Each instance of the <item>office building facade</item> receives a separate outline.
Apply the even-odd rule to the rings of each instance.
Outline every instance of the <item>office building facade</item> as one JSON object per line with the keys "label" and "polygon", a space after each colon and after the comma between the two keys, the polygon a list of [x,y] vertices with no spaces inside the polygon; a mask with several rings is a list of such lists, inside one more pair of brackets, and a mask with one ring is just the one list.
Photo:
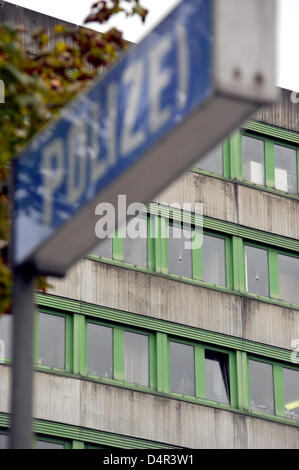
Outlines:
{"label": "office building facade", "polygon": [[[299,232],[299,104],[293,103],[291,91],[283,90],[281,100],[277,105],[263,109],[213,150],[155,199],[139,217],[134,229],[145,236],[141,238],[125,238],[123,227],[72,268],[64,279],[49,279],[53,287],[46,294],[36,293],[35,402],[35,445],[39,448],[234,448],[299,448]],[[0,448],[6,447],[9,422],[9,386],[11,349],[10,334],[12,318],[7,315],[0,319],[1,362],[0,369]],[[202,203],[203,213],[181,210],[186,203]]]}

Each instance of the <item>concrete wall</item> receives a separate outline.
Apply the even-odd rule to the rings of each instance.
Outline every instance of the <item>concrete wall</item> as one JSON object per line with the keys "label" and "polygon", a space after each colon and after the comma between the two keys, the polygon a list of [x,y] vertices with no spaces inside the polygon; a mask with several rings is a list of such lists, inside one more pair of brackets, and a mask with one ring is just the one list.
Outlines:
{"label": "concrete wall", "polygon": [[[56,376],[44,373],[35,373],[35,417],[41,419],[55,421],[154,441],[191,448],[299,448],[299,429],[291,426],[279,424],[239,414],[149,394],[81,380]],[[6,366],[0,366],[0,384],[6,384],[1,390],[0,401],[0,412],[9,412],[8,399],[8,384],[10,368]]]}
{"label": "concrete wall", "polygon": [[182,205],[187,202],[196,202],[203,203],[203,215],[226,221],[292,238],[299,239],[299,204],[297,200],[274,194],[247,186],[213,177],[192,172],[187,172],[166,190],[155,198],[155,201],[169,205],[176,202]]}
{"label": "concrete wall", "polygon": [[55,287],[51,292],[56,295],[73,298],[77,300],[170,321],[212,331],[218,332],[284,348],[291,349],[291,341],[299,336],[299,311],[293,310],[239,296],[181,282],[132,270],[84,259],[73,268],[64,280],[50,279],[51,284]]}
{"label": "concrete wall", "polygon": [[[281,98],[277,104],[270,106],[266,106],[260,109],[260,110],[254,117],[256,120],[270,124],[275,126],[280,127],[294,131],[299,132],[299,103],[293,103],[291,99],[291,90],[281,89]],[[297,97],[299,96],[297,93]]]}

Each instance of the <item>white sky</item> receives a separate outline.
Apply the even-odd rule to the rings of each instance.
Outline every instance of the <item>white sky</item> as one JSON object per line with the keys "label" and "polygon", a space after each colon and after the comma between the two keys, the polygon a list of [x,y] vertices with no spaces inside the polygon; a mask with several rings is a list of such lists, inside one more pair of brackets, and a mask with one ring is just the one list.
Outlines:
{"label": "white sky", "polygon": [[[277,85],[289,89],[299,92],[299,56],[298,52],[299,40],[299,0],[278,0],[279,9],[277,29],[278,27],[278,58]],[[30,0],[10,0],[9,2],[46,14],[78,24],[81,24],[89,12],[90,7],[95,0]],[[138,18],[134,19],[125,19],[120,15],[116,24],[125,34],[125,38],[131,41],[137,41],[163,16],[180,0],[143,0],[143,4],[148,8],[150,12],[144,26]]]}

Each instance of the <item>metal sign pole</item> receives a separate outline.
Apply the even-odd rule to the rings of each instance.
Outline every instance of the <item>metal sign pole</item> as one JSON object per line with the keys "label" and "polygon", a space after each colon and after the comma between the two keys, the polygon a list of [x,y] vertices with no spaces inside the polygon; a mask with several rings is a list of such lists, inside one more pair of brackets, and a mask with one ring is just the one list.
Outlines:
{"label": "metal sign pole", "polygon": [[32,420],[33,398],[33,352],[35,324],[34,317],[34,284],[35,274],[27,269],[22,268],[14,269],[13,280],[13,298],[12,302],[13,324],[13,349],[12,386],[11,413],[12,411],[10,444],[10,448],[15,449],[28,449],[32,448]]}

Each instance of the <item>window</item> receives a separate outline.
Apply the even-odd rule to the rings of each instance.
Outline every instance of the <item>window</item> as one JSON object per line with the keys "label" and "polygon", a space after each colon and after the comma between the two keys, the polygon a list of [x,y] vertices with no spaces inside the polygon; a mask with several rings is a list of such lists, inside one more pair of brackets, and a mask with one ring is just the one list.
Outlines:
{"label": "window", "polygon": [[186,248],[185,243],[190,243],[191,238],[192,234],[191,230],[187,228],[182,229],[175,225],[169,225],[168,252],[168,272],[174,274],[185,277],[192,278],[192,249]]}
{"label": "window", "polygon": [[279,254],[278,257],[279,281],[279,286],[280,298],[294,304],[299,304],[299,288],[298,290],[299,282],[299,258],[295,258]]}
{"label": "window", "polygon": [[275,169],[275,188],[282,191],[287,192],[294,194],[297,194],[297,157],[296,150],[284,146],[278,145],[274,145]]}
{"label": "window", "polygon": [[271,247],[263,248],[259,248],[255,246],[245,245],[245,263],[246,285],[246,291],[251,294],[255,294],[259,296],[270,297],[284,301],[293,304],[299,305],[299,292],[298,288],[299,282],[299,257],[290,256],[289,254],[280,253],[275,249]]}
{"label": "window", "polygon": [[[248,356],[245,341],[243,350],[236,354],[238,346],[231,337],[227,337],[234,351],[227,348],[227,340],[223,349],[218,341],[224,336],[209,332],[208,336],[204,332],[204,340],[201,333],[196,341],[196,328],[184,326],[187,338],[173,337],[164,332],[164,321],[162,331],[145,331],[123,324],[126,317],[124,313],[113,311],[115,324],[101,323],[94,318],[85,318],[83,313],[74,314],[73,325],[76,336],[80,341],[72,342],[74,357],[74,372],[83,376],[99,378],[108,383],[120,384],[124,386],[135,386],[156,390],[162,393],[174,394],[196,400],[208,401],[217,406],[237,408],[242,402],[242,409],[267,415],[277,415],[280,420],[291,420],[299,421],[299,368],[291,362],[291,355],[283,353],[285,362],[278,363],[276,359],[278,351],[271,351],[271,346],[258,345],[256,354],[261,356]],[[42,356],[46,358],[45,367],[62,368],[55,355],[51,362],[47,355],[53,351],[53,332],[57,335],[59,323],[51,323],[48,317],[65,320],[66,338],[70,328],[68,316],[40,312],[40,318],[45,319],[47,323],[39,322],[40,328],[48,327],[47,350]],[[45,448],[53,444],[68,447],[68,441],[53,440],[48,436],[39,436],[38,440],[43,442],[37,445]],[[148,318],[146,322],[149,329],[155,330],[157,320]],[[199,342],[213,339],[213,335],[217,335],[218,343],[214,345]],[[69,362],[69,347],[66,343],[65,364]],[[0,434],[0,448],[5,445],[6,437]],[[40,335],[40,341],[47,336]],[[249,366],[244,368],[245,360]],[[253,342],[249,350],[253,350]],[[54,348],[58,346],[55,340]]]}
{"label": "window", "polygon": [[281,133],[277,138],[265,135],[264,130],[260,133],[254,131],[249,129],[241,129],[230,136],[228,140],[217,146],[205,155],[201,157],[194,170],[201,170],[222,176],[259,185],[284,192],[290,194],[298,194],[298,184],[299,146],[294,143],[294,133],[290,133],[290,142],[282,138]]}
{"label": "window", "polygon": [[170,357],[171,379],[171,392],[180,393],[178,394],[193,396],[195,395],[195,387],[194,364],[194,348],[188,345],[175,342],[170,342]]}
{"label": "window", "polygon": [[123,261],[131,264],[140,266],[147,267],[148,263],[147,256],[147,218],[135,217],[128,222],[127,227],[127,234],[125,238],[123,238]]}
{"label": "window", "polygon": [[62,443],[59,443],[54,441],[38,440],[36,442],[36,449],[64,449],[65,447],[66,446]]}
{"label": "window", "polygon": [[99,325],[92,323],[88,323],[87,328],[88,374],[91,375],[108,378],[113,378],[113,329],[109,327]]}
{"label": "window", "polygon": [[284,386],[285,411],[286,417],[299,421],[299,370],[296,371],[288,368],[283,368]]}
{"label": "window", "polygon": [[9,439],[8,435],[1,433],[0,434],[0,450],[8,449],[9,445]]}
{"label": "window", "polygon": [[66,365],[66,358],[65,354],[66,346],[65,342],[66,336],[66,320],[64,316],[60,316],[43,313],[39,313],[39,341],[38,364],[47,366],[52,368],[65,369]]}
{"label": "window", "polygon": [[87,321],[87,359],[86,370],[88,375],[108,379],[113,379],[146,387],[154,387],[155,382],[153,369],[150,358],[150,352],[154,353],[154,335],[132,331],[116,325],[112,326],[98,324],[94,321]]}
{"label": "window", "polygon": [[0,362],[4,362],[5,359],[11,359],[12,357],[12,337],[11,339],[12,331],[12,315],[11,315],[4,314],[0,316]]}
{"label": "window", "polygon": [[197,397],[225,405],[230,405],[235,406],[236,400],[236,394],[234,382],[235,372],[235,357],[233,353],[216,350],[198,343],[190,344],[182,343],[176,340],[169,340],[169,353],[170,363],[169,367],[170,375],[170,392],[191,397]]}
{"label": "window", "polygon": [[243,170],[243,179],[250,182],[261,185],[265,185],[265,145],[263,140],[258,139],[254,138],[244,135],[241,136],[242,142],[242,148]]}
{"label": "window", "polygon": [[124,334],[124,378],[127,382],[145,386],[149,386],[149,351],[148,336],[125,331]]}
{"label": "window", "polygon": [[246,245],[245,248],[246,279],[246,288],[247,292],[255,294],[262,296],[269,296],[269,285],[268,262],[268,252],[265,250]]}
{"label": "window", "polygon": [[249,361],[250,375],[250,402],[252,410],[259,411],[268,414],[275,414],[274,403],[274,395],[273,372],[273,366],[267,363],[251,360]]}
{"label": "window", "polygon": [[211,400],[221,403],[230,404],[230,390],[229,367],[229,355],[209,350],[205,350],[205,355],[206,383],[206,397]]}
{"label": "window", "polygon": [[230,239],[217,237],[206,233],[202,233],[202,229],[196,227],[192,229],[187,225],[180,229],[178,221],[174,223],[169,225],[169,237],[167,241],[168,249],[168,273],[188,278],[192,278],[204,281],[214,285],[223,286],[227,287],[227,270],[226,255],[227,248],[230,243]]}
{"label": "window", "polygon": [[93,255],[105,258],[112,259],[112,238],[105,238],[89,253],[92,255]]}
{"label": "window", "polygon": [[223,239],[210,236],[203,234],[202,255],[202,279],[205,281],[213,284],[225,286],[226,284],[226,274],[225,251],[225,240]]}
{"label": "window", "polygon": [[126,232],[122,226],[116,232],[112,238],[104,238],[89,254],[92,256],[98,256],[107,259],[112,259],[125,262],[132,265],[147,268],[149,263],[148,260],[148,244],[153,242],[148,238],[148,224],[150,224],[150,217],[146,215],[140,215],[129,220],[126,227]]}
{"label": "window", "polygon": [[221,175],[223,174],[223,152],[222,143],[214,148],[209,152],[201,157],[198,163],[198,167],[203,170]]}

